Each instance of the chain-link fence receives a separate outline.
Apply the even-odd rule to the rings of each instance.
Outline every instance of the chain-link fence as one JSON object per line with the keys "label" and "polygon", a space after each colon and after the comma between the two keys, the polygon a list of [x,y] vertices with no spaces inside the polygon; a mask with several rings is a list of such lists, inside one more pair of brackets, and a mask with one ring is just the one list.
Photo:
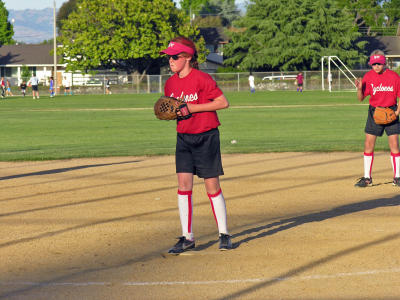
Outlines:
{"label": "chain-link fence", "polygon": [[[57,83],[57,94],[63,94],[66,85],[70,85],[71,89],[74,94],[127,94],[150,93],[162,93],[166,80],[173,74],[157,75],[84,75],[80,73],[75,74],[71,73],[64,73],[63,79]],[[299,72],[252,72],[255,79],[256,90],[261,91],[296,90],[297,87],[296,76]],[[223,91],[245,91],[249,90],[249,73],[211,73],[211,75]],[[324,89],[328,90],[329,85],[328,78],[328,73],[326,69],[322,77],[322,71],[302,71],[304,80],[303,87],[304,90],[321,90],[323,86],[322,81],[324,79]],[[354,78],[349,74],[345,75],[337,69],[331,70],[331,91],[354,90]],[[39,89],[44,92],[48,91],[49,79],[41,79]],[[357,77],[362,77],[369,70],[353,70],[352,73]],[[18,87],[15,78],[9,78],[14,92],[18,92]]]}

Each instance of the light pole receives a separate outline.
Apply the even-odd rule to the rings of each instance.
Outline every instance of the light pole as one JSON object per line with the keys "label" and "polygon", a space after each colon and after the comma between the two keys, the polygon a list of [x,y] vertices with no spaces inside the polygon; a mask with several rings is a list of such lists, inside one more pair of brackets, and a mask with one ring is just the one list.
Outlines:
{"label": "light pole", "polygon": [[53,81],[54,95],[57,95],[57,51],[56,32],[56,1],[54,0],[53,17],[53,47],[54,57],[53,55],[54,61],[54,72]]}

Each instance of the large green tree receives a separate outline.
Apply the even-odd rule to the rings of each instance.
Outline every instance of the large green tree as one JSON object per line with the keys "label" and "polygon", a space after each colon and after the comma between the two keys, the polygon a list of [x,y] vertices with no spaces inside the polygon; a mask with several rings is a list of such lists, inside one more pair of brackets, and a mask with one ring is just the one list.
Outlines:
{"label": "large green tree", "polygon": [[380,27],[383,25],[385,17],[383,12],[381,0],[336,0],[340,8],[344,10],[349,14],[353,21],[353,24],[357,26],[359,31],[364,34],[369,35],[371,34],[371,27]]}
{"label": "large green tree", "polygon": [[[223,26],[228,26],[235,20],[239,18],[239,11],[236,5],[235,0],[182,0],[180,3],[181,7],[188,15],[192,13],[191,17],[195,16],[196,18],[211,19],[216,17],[220,19]],[[197,23],[207,22],[209,20],[204,20],[202,21],[196,20]]]}
{"label": "large green tree", "polygon": [[400,0],[386,0],[382,5],[384,10],[385,16],[385,25],[388,26],[397,26],[400,22]]}
{"label": "large green tree", "polygon": [[220,17],[224,26],[229,26],[234,21],[239,18],[239,11],[235,3],[235,0],[209,0],[203,4],[200,11],[200,15],[206,15],[208,14]]}
{"label": "large green tree", "polygon": [[207,5],[208,1],[209,0],[181,0],[180,3],[181,8],[188,14],[190,13],[194,14],[198,14],[205,5]]}
{"label": "large green tree", "polygon": [[61,30],[62,26],[62,24],[74,10],[76,10],[78,0],[68,0],[62,4],[57,13],[56,22],[57,27],[59,31]]}
{"label": "large green tree", "polygon": [[14,43],[13,38],[14,33],[13,26],[9,21],[8,18],[9,14],[7,10],[3,1],[0,1],[0,46],[3,45],[10,44]]}
{"label": "large green tree", "polygon": [[315,69],[319,68],[322,56],[336,55],[342,60],[350,65],[365,58],[360,53],[364,43],[355,44],[356,38],[360,35],[348,14],[339,8],[333,0],[253,0],[248,7],[246,15],[234,24],[239,28],[234,32],[230,32],[231,42],[224,47],[224,54],[227,58],[224,64],[242,69],[265,70],[294,70]]}
{"label": "large green tree", "polygon": [[[159,51],[165,48],[173,37],[180,35],[195,38],[198,34],[198,30],[190,25],[188,18],[184,12],[176,8],[172,0],[80,0],[77,7],[63,23],[59,40],[62,45],[63,61],[68,63],[67,70],[80,70],[84,72],[100,68],[111,68],[122,69],[128,72],[139,72],[143,74],[157,68],[167,61],[160,58]],[[204,61],[205,57],[205,49],[204,40],[200,39],[197,44],[199,52],[199,62]]]}

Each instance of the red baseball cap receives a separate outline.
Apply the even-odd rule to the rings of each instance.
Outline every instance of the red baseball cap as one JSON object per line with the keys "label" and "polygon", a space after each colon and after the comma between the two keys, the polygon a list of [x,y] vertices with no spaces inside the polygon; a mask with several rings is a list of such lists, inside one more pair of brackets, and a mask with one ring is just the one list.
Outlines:
{"label": "red baseball cap", "polygon": [[194,55],[195,51],[190,47],[187,46],[180,43],[171,41],[166,49],[161,51],[160,53],[163,53],[169,55],[176,55],[183,52],[187,53],[191,55]]}
{"label": "red baseball cap", "polygon": [[369,65],[372,65],[376,63],[382,64],[382,65],[386,64],[386,59],[384,55],[381,55],[375,54],[370,56]]}

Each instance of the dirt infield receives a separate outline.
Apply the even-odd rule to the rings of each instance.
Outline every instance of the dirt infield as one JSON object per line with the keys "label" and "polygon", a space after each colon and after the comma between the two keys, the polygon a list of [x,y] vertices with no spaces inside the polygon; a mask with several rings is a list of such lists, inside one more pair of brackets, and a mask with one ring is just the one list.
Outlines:
{"label": "dirt infield", "polygon": [[196,239],[196,250],[174,257],[165,257],[161,254],[172,246],[180,232],[176,195],[176,177],[173,157],[123,157],[34,162],[0,163],[0,298],[13,299],[400,299],[400,188],[391,185],[392,172],[388,153],[377,153],[374,162],[374,186],[364,189],[353,188],[355,181],[362,173],[362,157],[360,153],[278,153],[274,154],[223,155],[225,174],[222,178],[222,188],[227,202],[229,226],[235,249],[223,252],[218,251],[216,226],[202,180],[195,179],[193,227]]}

